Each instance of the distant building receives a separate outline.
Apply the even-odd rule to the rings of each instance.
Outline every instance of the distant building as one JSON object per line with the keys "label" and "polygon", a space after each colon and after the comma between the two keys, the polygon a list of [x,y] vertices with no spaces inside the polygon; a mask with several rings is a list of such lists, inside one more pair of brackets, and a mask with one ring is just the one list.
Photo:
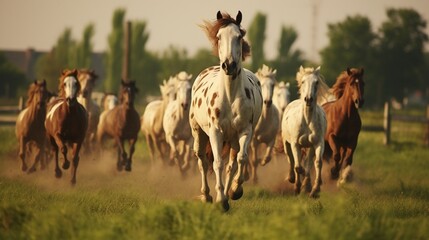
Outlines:
{"label": "distant building", "polygon": [[[31,81],[36,79],[35,66],[38,58],[48,52],[42,51],[38,51],[32,48],[25,50],[8,50],[0,49],[0,51],[6,58],[10,62],[15,65],[26,75],[27,79]],[[99,81],[97,85],[99,85],[104,80],[105,76],[103,61],[103,53],[93,53],[92,60],[92,67],[96,73],[99,77]]]}

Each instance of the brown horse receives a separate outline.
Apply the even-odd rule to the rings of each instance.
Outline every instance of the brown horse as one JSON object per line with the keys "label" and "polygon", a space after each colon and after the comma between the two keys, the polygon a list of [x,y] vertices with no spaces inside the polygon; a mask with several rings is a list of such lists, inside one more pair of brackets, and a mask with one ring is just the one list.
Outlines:
{"label": "brown horse", "polygon": [[[119,96],[120,104],[107,112],[103,121],[99,126],[97,132],[97,140],[102,147],[103,143],[103,139],[105,135],[113,137],[118,147],[118,155],[117,168],[120,172],[125,164],[125,171],[131,171],[132,157],[135,150],[135,146],[140,128],[140,117],[134,106],[135,95],[138,91],[135,85],[135,81],[125,81],[121,80],[121,88]],[[124,141],[128,139],[129,145],[129,156],[128,158],[124,146]]]}
{"label": "brown horse", "polygon": [[77,96],[80,90],[80,85],[77,76],[78,72],[76,69],[72,70],[65,69],[62,73],[59,84],[59,97],[49,104],[48,109],[48,113],[45,120],[45,127],[54,151],[56,164],[55,173],[56,178],[63,176],[58,164],[58,152],[60,150],[64,158],[63,169],[67,169],[70,167],[70,163],[67,157],[67,143],[72,147],[72,155],[73,162],[71,183],[76,184],[76,172],[79,161],[79,152],[85,137],[88,126],[88,116],[85,109],[77,100]]}
{"label": "brown horse", "polygon": [[80,69],[77,76],[80,84],[81,85],[81,89],[80,93],[77,98],[78,102],[85,108],[88,114],[88,128],[84,142],[84,151],[87,152],[91,150],[95,142],[95,137],[97,129],[97,126],[99,122],[100,112],[100,108],[91,98],[92,93],[95,86],[96,81],[98,77],[93,70],[85,69]]}
{"label": "brown horse", "polygon": [[[45,162],[43,157],[46,138],[46,133],[44,125],[44,121],[46,114],[46,106],[48,97],[48,93],[45,80],[41,81],[42,82],[36,80],[29,86],[28,93],[28,99],[26,104],[26,108],[21,111],[16,122],[16,135],[19,141],[19,156],[22,162],[21,167],[22,171],[27,171],[27,165],[25,159],[27,150],[35,150],[35,155],[33,165],[28,169],[28,173],[34,172],[36,169],[36,165],[40,160],[42,169],[45,169]],[[30,143],[32,142],[34,143],[32,149]]]}
{"label": "brown horse", "polygon": [[334,158],[334,165],[331,170],[331,179],[338,179],[341,166],[345,165],[338,183],[341,184],[351,180],[352,175],[351,168],[353,160],[353,154],[356,148],[362,123],[358,110],[364,104],[364,82],[363,78],[364,72],[363,68],[358,69],[354,68],[347,68],[347,70],[342,72],[338,77],[332,89],[333,93],[337,100],[326,103],[322,106],[326,113],[327,121],[327,130],[325,136],[325,159],[329,160],[330,158]]}

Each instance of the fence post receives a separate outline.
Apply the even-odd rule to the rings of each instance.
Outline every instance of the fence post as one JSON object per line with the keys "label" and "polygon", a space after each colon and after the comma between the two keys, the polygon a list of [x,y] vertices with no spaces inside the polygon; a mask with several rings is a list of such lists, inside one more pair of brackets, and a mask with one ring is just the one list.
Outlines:
{"label": "fence post", "polygon": [[426,127],[425,132],[424,143],[426,147],[429,147],[429,103],[426,107]]}
{"label": "fence post", "polygon": [[389,101],[387,101],[384,106],[384,120],[383,124],[384,132],[384,139],[383,141],[384,145],[389,145],[390,143],[391,125],[391,110]]}

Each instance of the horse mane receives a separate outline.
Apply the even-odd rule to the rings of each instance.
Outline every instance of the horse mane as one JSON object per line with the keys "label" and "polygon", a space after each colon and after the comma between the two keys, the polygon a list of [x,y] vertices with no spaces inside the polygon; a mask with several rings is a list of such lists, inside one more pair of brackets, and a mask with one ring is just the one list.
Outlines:
{"label": "horse mane", "polygon": [[214,21],[209,21],[205,20],[204,19],[203,24],[199,25],[203,30],[206,34],[208,38],[212,45],[212,50],[214,55],[218,57],[218,41],[217,34],[220,29],[229,25],[230,24],[234,24],[238,26],[240,30],[242,37],[243,37],[242,42],[242,60],[244,61],[247,56],[250,56],[250,47],[249,43],[245,40],[244,41],[244,37],[246,34],[246,30],[243,29],[240,24],[227,13],[221,13],[223,17]]}
{"label": "horse mane", "polygon": [[44,79],[42,82],[35,80],[34,83],[31,84],[27,92],[28,99],[27,99],[26,103],[26,107],[29,107],[33,103],[34,95],[36,92],[35,90],[41,86],[46,87],[46,82]]}
{"label": "horse mane", "polygon": [[78,72],[76,69],[71,70],[67,69],[64,69],[59,79],[59,91],[58,95],[60,98],[64,98],[65,96],[65,92],[63,86],[63,82],[65,78],[70,76],[74,77],[77,81],[78,87],[78,91],[80,91],[80,83],[77,78]]}
{"label": "horse mane", "polygon": [[317,71],[313,67],[309,67],[303,68],[301,67],[299,71],[298,71],[296,75],[296,79],[298,83],[299,93],[301,93],[302,78],[307,75],[314,74],[316,75],[319,81],[318,85],[317,86],[317,104],[321,105],[327,101],[330,94],[330,89],[328,85],[326,83],[323,76]]}
{"label": "horse mane", "polygon": [[98,76],[93,69],[85,69],[87,68],[78,70],[78,79],[81,75],[85,75],[86,74],[91,76],[91,77],[94,81],[99,78],[98,77]]}
{"label": "horse mane", "polygon": [[349,81],[351,79],[355,76],[360,75],[361,75],[363,70],[362,69],[352,68],[348,68],[348,69],[340,73],[340,74],[337,78],[335,83],[332,88],[332,91],[336,98],[338,99],[342,96]]}
{"label": "horse mane", "polygon": [[272,68],[267,66],[268,65],[263,64],[262,68],[258,69],[258,70],[256,74],[259,78],[259,76],[262,77],[275,78],[276,76],[277,70],[276,70]]}

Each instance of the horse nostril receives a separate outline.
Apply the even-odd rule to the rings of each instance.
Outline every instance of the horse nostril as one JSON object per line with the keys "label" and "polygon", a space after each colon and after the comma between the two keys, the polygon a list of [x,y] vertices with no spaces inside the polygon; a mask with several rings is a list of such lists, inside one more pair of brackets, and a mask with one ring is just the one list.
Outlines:
{"label": "horse nostril", "polygon": [[222,63],[222,69],[227,70],[228,66],[226,62]]}

